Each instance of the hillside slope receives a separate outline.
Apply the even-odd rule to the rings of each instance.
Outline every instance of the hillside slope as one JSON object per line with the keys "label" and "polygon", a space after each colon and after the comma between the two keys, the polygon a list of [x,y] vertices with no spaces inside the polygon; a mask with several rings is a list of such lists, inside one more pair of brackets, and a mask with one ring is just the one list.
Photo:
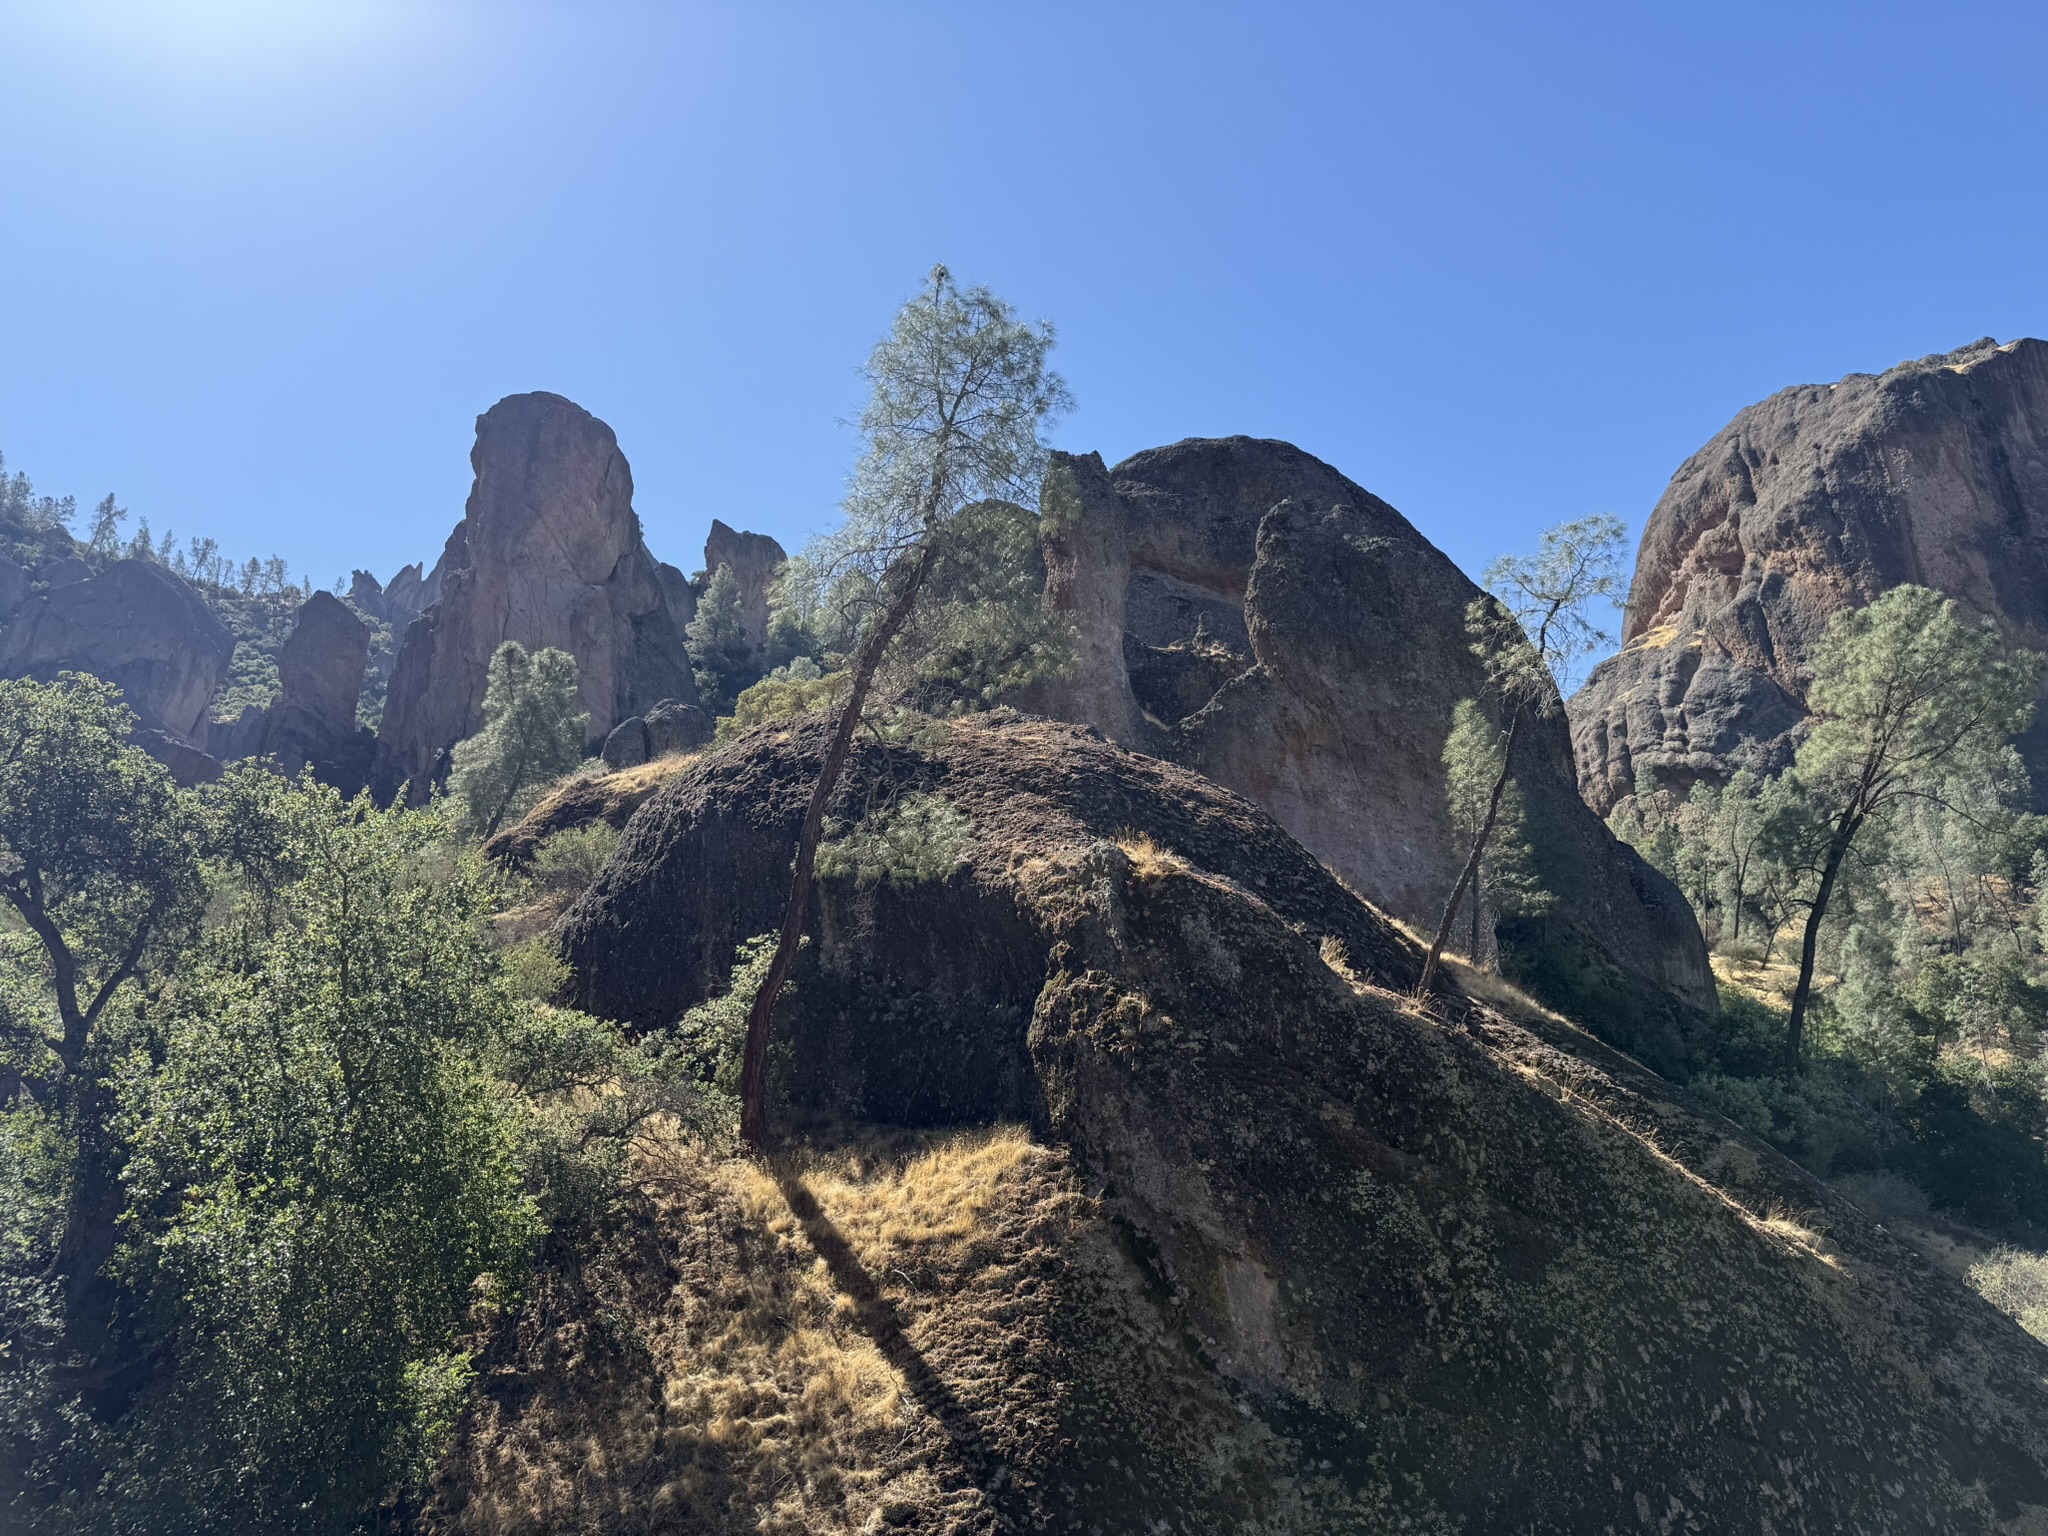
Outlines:
{"label": "hillside slope", "polygon": [[[436,1519],[460,1530],[1261,1530],[1617,1529],[1871,1531],[2035,1529],[2048,1513],[2048,1350],[1791,1165],[1570,1026],[1448,998],[1415,1004],[1413,949],[1252,806],[1191,775],[1042,720],[958,722],[936,744],[867,747],[851,793],[939,794],[972,823],[951,877],[905,884],[829,881],[783,1022],[796,1149],[772,1172],[675,1147],[626,1247],[565,1276],[530,1307],[443,1486]],[[819,729],[758,734],[701,760],[656,795],[562,930],[587,1005],[653,1023],[717,984],[734,936],[759,931]]]}

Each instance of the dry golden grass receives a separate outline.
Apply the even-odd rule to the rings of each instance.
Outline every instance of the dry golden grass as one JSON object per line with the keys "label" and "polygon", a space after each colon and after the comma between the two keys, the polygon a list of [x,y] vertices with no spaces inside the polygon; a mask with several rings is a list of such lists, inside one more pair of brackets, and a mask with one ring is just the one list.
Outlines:
{"label": "dry golden grass", "polygon": [[[1717,980],[1747,994],[1773,1008],[1782,1009],[1788,1007],[1797,983],[1798,966],[1788,959],[1773,959],[1769,964],[1713,951],[1710,955],[1710,963]],[[1816,973],[1816,986],[1833,985],[1839,978]]]}
{"label": "dry golden grass", "polygon": [[1324,964],[1348,984],[1354,991],[1363,992],[1368,984],[1356,971],[1352,965],[1345,945],[1339,938],[1325,935],[1319,943],[1319,957]]}
{"label": "dry golden grass", "polygon": [[1754,1228],[1789,1249],[1815,1259],[1837,1270],[1842,1268],[1840,1257],[1829,1242],[1816,1216],[1806,1213],[1795,1213],[1781,1206],[1773,1206],[1760,1215],[1745,1213]]}
{"label": "dry golden grass", "polygon": [[1186,860],[1156,842],[1148,833],[1126,831],[1117,836],[1116,845],[1130,860],[1133,873],[1142,878],[1156,878],[1188,871],[1190,867]]}
{"label": "dry golden grass", "polygon": [[[1447,946],[1440,956],[1440,964],[1464,996],[1493,1008],[1512,1019],[1527,1021],[1533,1019],[1583,1032],[1577,1024],[1552,1010],[1497,973],[1475,965],[1462,953]],[[1400,932],[1420,950],[1426,952],[1433,936],[1421,933],[1414,925],[1390,913],[1380,912],[1381,917]]]}
{"label": "dry golden grass", "polygon": [[701,757],[702,752],[689,752],[658,757],[642,764],[601,776],[606,787],[621,793],[639,793],[652,788],[688,768]]}
{"label": "dry golden grass", "polygon": [[[620,1510],[639,1511],[638,1528],[802,1536],[930,1525],[963,1495],[936,1480],[931,1450],[946,1438],[887,1351],[905,1347],[876,1328],[878,1315],[915,1331],[925,1310],[953,1306],[995,1259],[995,1210],[1047,1156],[1020,1127],[870,1138],[824,1152],[790,1152],[772,1164],[713,1156],[678,1138],[651,1147],[640,1161],[661,1260],[657,1287],[596,1300],[644,1341],[643,1363],[599,1404],[565,1391],[522,1406],[514,1418],[493,1406],[480,1415],[463,1458],[460,1494],[434,1528],[512,1534],[610,1531]],[[558,1341],[537,1364],[542,1382],[592,1379],[591,1349]]]}

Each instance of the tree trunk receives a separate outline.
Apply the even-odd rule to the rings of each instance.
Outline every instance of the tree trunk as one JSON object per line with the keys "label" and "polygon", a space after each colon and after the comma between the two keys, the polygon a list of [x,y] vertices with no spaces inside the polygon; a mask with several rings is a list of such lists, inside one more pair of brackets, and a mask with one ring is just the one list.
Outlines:
{"label": "tree trunk", "polygon": [[888,646],[907,621],[935,559],[936,539],[927,535],[912,564],[893,566],[884,580],[885,604],[880,620],[856,652],[847,699],[843,702],[802,823],[777,945],[767,974],[750,1005],[740,1081],[740,1136],[747,1145],[758,1150],[769,1144],[765,1112],[765,1065],[775,1002],[795,963],[813,882],[815,859],[827,805],[835,791],[876,672]]}
{"label": "tree trunk", "polygon": [[1804,930],[1799,974],[1792,1001],[1787,1039],[1786,1064],[1788,1072],[1796,1075],[1802,1068],[1803,1033],[1810,999],[1819,932],[1844,858],[1857,829],[1852,822],[1831,840],[1821,876]]}
{"label": "tree trunk", "polygon": [[1468,858],[1450,897],[1430,948],[1417,990],[1426,995],[1433,986],[1443,950],[1454,925],[1461,902],[1468,889],[1475,885],[1479,866],[1496,820],[1512,770],[1512,757],[1523,713],[1518,706],[1511,719],[1502,754],[1502,765],[1491,792],[1487,813],[1477,834]]}

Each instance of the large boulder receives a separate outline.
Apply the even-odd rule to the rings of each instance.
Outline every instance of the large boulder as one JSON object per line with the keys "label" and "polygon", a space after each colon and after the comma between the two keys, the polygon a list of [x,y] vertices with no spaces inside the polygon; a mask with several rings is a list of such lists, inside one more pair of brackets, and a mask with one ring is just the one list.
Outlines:
{"label": "large boulder", "polygon": [[[1075,622],[1080,657],[1074,672],[1022,701],[1040,712],[1093,725],[1113,740],[1193,768],[1254,801],[1360,892],[1412,925],[1433,932],[1468,852],[1450,824],[1441,754],[1458,700],[1487,697],[1482,666],[1465,633],[1466,608],[1480,590],[1390,506],[1303,451],[1280,441],[1194,440],[1140,454],[1108,470],[1096,456],[1055,455],[1043,512],[1049,600]],[[1515,766],[1537,878],[1557,898],[1547,913],[1499,922],[1502,966],[1664,1070],[1685,1070],[1716,1000],[1704,942],[1679,891],[1612,836],[1579,799],[1565,720],[1560,712],[1525,730]]]}
{"label": "large boulder", "polygon": [[210,701],[230,666],[234,638],[191,585],[157,562],[121,559],[89,579],[69,582],[25,601],[0,639],[0,676],[48,679],[65,670],[88,673],[118,686],[142,728],[167,733],[189,745],[205,742]]}
{"label": "large boulder", "polygon": [[298,714],[322,737],[331,741],[352,736],[356,728],[357,706],[366,671],[370,636],[368,627],[335,596],[322,590],[313,594],[299,609],[293,630],[279,654],[280,707]]}
{"label": "large boulder", "polygon": [[[1987,338],[1962,349],[1828,384],[1794,386],[1744,410],[1678,470],[1648,520],[1640,545],[1619,655],[1603,662],[1571,702],[1574,744],[1585,798],[1603,813],[1640,786],[1646,774],[1681,793],[1700,779],[1719,782],[1745,763],[1767,772],[1785,765],[1803,734],[1812,651],[1830,616],[1905,582],[1933,587],[1995,621],[2014,644],[2048,648],[2048,344],[2028,338],[2001,346]],[[2048,711],[2041,711],[2021,746],[2043,804],[2048,806]]]}
{"label": "large boulder", "polygon": [[465,510],[428,585],[438,581],[438,597],[407,629],[391,678],[377,749],[376,780],[386,794],[409,782],[415,799],[425,795],[453,745],[479,728],[489,658],[505,640],[569,651],[579,662],[582,703],[595,739],[663,698],[696,699],[694,683],[680,627],[633,508],[631,472],[610,428],[576,404],[551,393],[508,396],[479,419],[472,461],[476,478]]}
{"label": "large boulder", "polygon": [[735,530],[721,520],[713,519],[704,550],[705,572],[713,573],[723,564],[731,569],[740,593],[741,614],[748,640],[758,654],[765,646],[770,615],[770,590],[774,578],[788,557],[779,542],[766,534]]}
{"label": "large boulder", "polygon": [[294,628],[279,655],[280,695],[269,707],[260,751],[277,759],[284,771],[293,775],[310,765],[318,777],[349,794],[364,787],[375,743],[357,721],[357,706],[367,669],[370,639],[369,627],[332,593],[316,592],[300,609]]}
{"label": "large boulder", "polygon": [[[690,1519],[702,1491],[738,1487],[717,1519],[754,1528],[790,1487],[789,1528],[1058,1532],[1424,1530],[1991,1531],[2048,1518],[2048,1350],[1819,1183],[1619,1054],[1536,1013],[1512,1020],[1453,997],[1415,1004],[1416,949],[1258,807],[1199,776],[1055,722],[998,714],[951,723],[934,743],[861,742],[838,813],[927,793],[951,807],[957,863],[929,859],[921,878],[865,880],[851,868],[820,883],[774,1049],[784,1122],[816,1144],[740,1170],[741,1202],[698,1210],[691,1191],[719,1170],[678,1156],[636,1231],[667,1235],[608,1251],[607,1262],[641,1269],[630,1352],[599,1348],[572,1285],[538,1298],[464,1432],[463,1530],[597,1529]],[[818,717],[754,733],[683,770],[630,821],[616,856],[558,931],[583,1006],[655,1027],[724,986],[739,941],[775,928],[791,849],[828,731]],[[975,1138],[928,1141],[929,1216],[897,1221],[864,1170],[904,1166],[879,1127],[972,1127],[1025,1123],[1050,1183],[978,1195]],[[870,1445],[743,1374],[826,1346],[804,1328],[879,1349],[887,1363],[835,1387],[832,1413],[878,1425]]]}

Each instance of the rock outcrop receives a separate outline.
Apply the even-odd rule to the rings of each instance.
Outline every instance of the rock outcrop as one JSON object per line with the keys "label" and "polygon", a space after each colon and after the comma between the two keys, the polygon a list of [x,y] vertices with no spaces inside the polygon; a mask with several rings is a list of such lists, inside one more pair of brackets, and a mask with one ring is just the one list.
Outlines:
{"label": "rock outcrop", "polygon": [[0,623],[11,619],[29,595],[31,579],[28,571],[14,562],[0,558]]}
{"label": "rock outcrop", "polygon": [[713,519],[704,550],[705,572],[712,573],[722,565],[730,567],[740,593],[742,619],[748,640],[758,655],[765,647],[770,615],[770,589],[775,575],[788,557],[779,542],[765,534],[737,531],[719,519]]}
{"label": "rock outcrop", "polygon": [[[1256,806],[1198,776],[1065,725],[1001,714],[952,723],[939,744],[860,743],[843,807],[919,792],[948,802],[961,840],[950,876],[821,882],[804,958],[778,1012],[782,1115],[802,1140],[772,1169],[678,1157],[614,1264],[638,1276],[618,1301],[635,1346],[598,1351],[573,1283],[548,1290],[511,1331],[516,1363],[493,1374],[441,1487],[439,1509],[459,1530],[572,1530],[720,1521],[818,1531],[1626,1530],[1993,1531],[2048,1519],[2048,1349],[1760,1143],[1577,1030],[1448,998],[1414,1005],[1415,948]],[[738,941],[774,927],[784,872],[827,731],[817,718],[745,737],[673,777],[629,823],[617,855],[559,929],[577,1001],[603,1014],[659,1026],[724,984]],[[823,1359],[830,1335],[849,1356],[828,1412],[770,1380],[774,1361]],[[930,1213],[898,1222],[883,1200],[898,1169]],[[1001,1154],[985,1128],[1021,1123],[1030,1143]],[[922,1141],[890,1143],[849,1127],[921,1128]]]}
{"label": "rock outcrop", "polygon": [[367,784],[375,738],[357,723],[356,709],[368,667],[370,628],[337,597],[317,591],[301,606],[292,632],[279,654],[280,694],[266,709],[249,708],[232,724],[215,724],[212,749],[222,759],[266,756],[275,759],[283,773],[294,776],[310,765],[319,779],[351,795]]}
{"label": "rock outcrop", "polygon": [[349,597],[357,607],[401,632],[430,603],[438,597],[438,581],[424,577],[422,564],[416,562],[400,568],[388,584],[380,583],[372,573],[359,569],[352,572]]}
{"label": "rock outcrop", "polygon": [[631,472],[609,426],[557,394],[535,393],[508,397],[478,419],[473,492],[435,572],[440,595],[407,629],[391,678],[377,749],[376,783],[386,794],[409,782],[415,797],[423,796],[455,743],[478,729],[489,658],[504,641],[565,649],[577,658],[591,732],[600,739],[621,721],[666,698],[695,701],[695,687],[681,630],[656,562],[646,549],[632,504]]}
{"label": "rock outcrop", "polygon": [[133,559],[116,561],[96,576],[67,582],[23,602],[0,640],[0,675],[48,680],[66,669],[90,674],[118,686],[143,730],[164,733],[195,751],[206,739],[210,701],[228,669],[235,648],[232,635],[191,585],[158,563]]}
{"label": "rock outcrop", "polygon": [[[2048,648],[2048,342],[1985,340],[1963,349],[1829,384],[1788,388],[1743,411],[1679,469],[1648,520],[1639,550],[1620,654],[1602,663],[1571,703],[1574,745],[1585,798],[1602,813],[1635,790],[1645,772],[1681,793],[1701,778],[1719,782],[1746,762],[1768,772],[1787,763],[1803,731],[1811,654],[1830,616],[1905,582],[1933,587],[1997,622],[2013,643]],[[2048,797],[2048,710],[2020,745],[2040,797]]]}
{"label": "rock outcrop", "polygon": [[[1464,613],[1479,590],[1394,509],[1291,444],[1234,437],[1182,442],[1105,469],[1097,456],[1056,455],[1043,506],[1049,601],[1074,619],[1080,656],[1072,675],[1019,701],[1039,712],[1095,726],[1113,740],[1195,769],[1256,802],[1355,888],[1402,919],[1432,932],[1467,853],[1450,828],[1441,755],[1457,700],[1485,695],[1481,662],[1470,652]],[[1717,1005],[1702,937],[1680,893],[1605,830],[1578,797],[1565,720],[1559,714],[1526,735],[1515,765],[1538,879],[1560,899],[1546,915],[1500,923],[1502,967],[1662,1068],[1682,1071],[1692,1055],[1688,1039]]]}
{"label": "rock outcrop", "polygon": [[606,766],[614,771],[697,749],[709,742],[714,731],[710,718],[700,706],[666,700],[650,709],[644,718],[636,716],[620,723],[606,738],[600,754]]}

